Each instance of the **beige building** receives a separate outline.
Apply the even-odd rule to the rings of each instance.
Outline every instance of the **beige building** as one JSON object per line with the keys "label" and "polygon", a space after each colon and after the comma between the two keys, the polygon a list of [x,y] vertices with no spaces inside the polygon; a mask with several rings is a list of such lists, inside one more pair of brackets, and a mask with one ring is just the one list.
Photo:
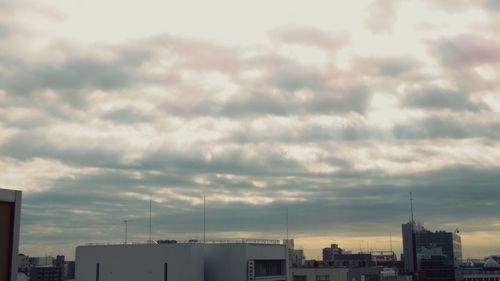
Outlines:
{"label": "beige building", "polygon": [[330,267],[318,268],[313,268],[297,267],[295,268],[291,268],[291,274],[292,278],[291,281],[348,281],[348,268],[334,268]]}

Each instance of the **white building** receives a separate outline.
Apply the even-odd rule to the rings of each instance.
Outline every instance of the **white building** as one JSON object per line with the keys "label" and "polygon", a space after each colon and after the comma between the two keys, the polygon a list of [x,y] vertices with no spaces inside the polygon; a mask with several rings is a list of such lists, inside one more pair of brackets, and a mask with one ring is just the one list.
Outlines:
{"label": "white building", "polygon": [[20,223],[21,201],[22,194],[21,191],[17,191],[4,189],[0,189],[0,280],[8,280],[15,281],[17,277],[17,262],[19,239]]}
{"label": "white building", "polygon": [[75,281],[204,281],[204,270],[203,247],[201,244],[189,243],[182,244],[144,244],[110,245],[90,245],[77,247],[76,252],[76,258]]}
{"label": "white building", "polygon": [[286,246],[276,241],[269,241],[262,240],[258,241],[251,241],[205,244],[205,281],[287,281],[287,261]]}
{"label": "white building", "polygon": [[76,264],[75,281],[81,281],[286,281],[287,272],[286,261],[286,246],[276,242],[261,240],[234,240],[232,241],[213,241],[207,244],[195,243],[147,244],[95,245],[79,246],[76,250]]}

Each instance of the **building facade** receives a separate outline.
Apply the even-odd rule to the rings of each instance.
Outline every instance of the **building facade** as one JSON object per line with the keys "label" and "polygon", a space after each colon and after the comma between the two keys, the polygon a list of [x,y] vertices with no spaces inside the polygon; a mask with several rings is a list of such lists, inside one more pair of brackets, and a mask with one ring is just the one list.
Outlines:
{"label": "building facade", "polygon": [[403,238],[405,271],[415,273],[420,280],[434,281],[433,280],[447,281],[462,280],[461,274],[459,268],[462,262],[462,254],[461,239],[458,233],[441,231],[432,232],[413,222],[402,225]]}
{"label": "building facade", "polygon": [[344,268],[322,267],[315,268],[313,267],[295,267],[291,269],[291,281],[348,281],[348,269]]}
{"label": "building facade", "polygon": [[187,243],[100,245],[79,246],[76,250],[76,258],[75,281],[82,281],[211,281],[287,281],[287,247],[281,243],[255,242],[217,242],[213,241],[205,244],[195,242]]}
{"label": "building facade", "polygon": [[35,266],[30,269],[29,281],[63,281],[65,280],[64,275],[64,267],[56,266]]}
{"label": "building facade", "polygon": [[287,281],[288,272],[287,251],[286,245],[275,243],[260,243],[215,243],[205,244],[205,281]]}
{"label": "building facade", "polygon": [[169,281],[204,281],[204,271],[203,248],[201,244],[188,243],[183,244],[144,244],[110,245],[97,245],[79,246],[76,250],[76,256],[75,281],[81,281]]}
{"label": "building facade", "polygon": [[17,277],[17,264],[19,239],[20,223],[21,201],[22,194],[21,191],[10,190],[4,189],[0,189],[0,280],[6,280],[15,281]]}

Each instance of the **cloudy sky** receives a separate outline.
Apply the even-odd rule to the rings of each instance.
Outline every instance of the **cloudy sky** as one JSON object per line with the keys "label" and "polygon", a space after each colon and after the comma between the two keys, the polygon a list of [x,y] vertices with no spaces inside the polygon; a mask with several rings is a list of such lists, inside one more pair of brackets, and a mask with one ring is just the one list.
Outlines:
{"label": "cloudy sky", "polygon": [[129,220],[129,239],[138,242],[147,240],[149,198],[153,197],[153,239],[201,239],[203,199],[207,195],[207,238],[247,237],[281,239],[285,234],[285,212],[289,208],[290,234],[305,249],[308,258],[320,257],[319,249],[334,241],[350,249],[390,249],[390,234],[396,251],[401,249],[401,223],[408,221],[410,191],[414,192],[416,217],[432,229],[453,230],[460,227],[466,258],[500,253],[500,39],[500,0],[416,0],[312,1],[268,0],[240,1],[149,0],[137,1],[111,0],[62,0],[22,1],[4,0],[0,2],[0,187],[21,189],[24,193],[20,250],[29,255],[65,254],[72,258],[76,245],[92,242],[119,242],[123,240],[123,220]]}

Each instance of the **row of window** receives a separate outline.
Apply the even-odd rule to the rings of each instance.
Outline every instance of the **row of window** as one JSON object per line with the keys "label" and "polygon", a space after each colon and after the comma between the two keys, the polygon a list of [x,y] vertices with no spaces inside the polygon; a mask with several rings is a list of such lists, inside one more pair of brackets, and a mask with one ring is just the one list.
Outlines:
{"label": "row of window", "polygon": [[[330,279],[329,275],[316,275],[316,281],[330,281]],[[296,275],[293,277],[293,281],[307,281],[307,277],[303,275]]]}
{"label": "row of window", "polygon": [[500,281],[500,278],[490,277],[483,277],[479,278],[464,278],[464,281]]}

